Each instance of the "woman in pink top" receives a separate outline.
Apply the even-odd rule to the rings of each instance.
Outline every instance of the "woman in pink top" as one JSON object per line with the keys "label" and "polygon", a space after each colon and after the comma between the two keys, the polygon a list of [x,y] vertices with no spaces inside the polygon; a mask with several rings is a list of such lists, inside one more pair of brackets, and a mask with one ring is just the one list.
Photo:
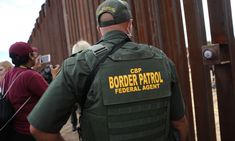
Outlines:
{"label": "woman in pink top", "polygon": [[20,141],[18,140],[27,141],[36,141],[31,135],[29,131],[29,124],[26,117],[31,111],[49,85],[47,83],[44,79],[39,73],[31,69],[35,65],[35,61],[38,56],[36,48],[32,48],[30,44],[23,42],[17,42],[11,46],[9,50],[9,54],[15,67],[6,73],[4,83],[4,93],[8,89],[12,82],[15,80],[9,92],[6,97],[12,104],[15,110],[19,109],[23,104],[29,97],[29,100],[17,114],[14,118],[13,124],[15,132],[11,135],[11,141]]}

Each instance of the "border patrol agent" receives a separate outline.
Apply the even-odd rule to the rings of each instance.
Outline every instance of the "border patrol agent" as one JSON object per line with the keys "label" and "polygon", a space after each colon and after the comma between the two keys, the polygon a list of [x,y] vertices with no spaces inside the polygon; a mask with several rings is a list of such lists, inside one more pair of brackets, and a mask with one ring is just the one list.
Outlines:
{"label": "border patrol agent", "polygon": [[[38,141],[62,141],[63,139],[59,132],[62,127],[66,122],[71,112],[74,103],[79,102],[82,111],[80,119],[81,130],[80,135],[83,141],[171,141],[175,140],[173,136],[173,130],[176,130],[180,141],[185,141],[187,137],[187,121],[185,117],[185,111],[184,104],[178,82],[174,65],[161,50],[149,45],[139,44],[129,41],[120,46],[116,51],[109,55],[103,62],[96,66],[97,62],[118,44],[131,36],[132,28],[132,17],[128,3],[120,0],[106,0],[97,8],[96,15],[98,26],[98,30],[102,37],[100,41],[89,49],[65,60],[63,65],[61,71],[49,87],[28,118],[31,125],[30,129],[32,133]],[[84,93],[84,86],[91,72],[97,66],[98,70],[87,93]]]}

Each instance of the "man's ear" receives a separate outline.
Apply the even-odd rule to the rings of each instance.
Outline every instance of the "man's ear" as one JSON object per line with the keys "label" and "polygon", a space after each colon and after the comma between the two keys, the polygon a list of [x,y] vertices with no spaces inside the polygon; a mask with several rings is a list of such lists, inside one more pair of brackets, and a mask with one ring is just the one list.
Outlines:
{"label": "man's ear", "polygon": [[34,57],[33,53],[29,53],[29,57],[32,61]]}
{"label": "man's ear", "polygon": [[127,29],[127,35],[130,37],[128,38],[132,38],[133,26],[132,21],[134,20],[130,19],[128,23],[127,27],[126,31]]}
{"label": "man's ear", "polygon": [[100,36],[102,36],[101,29],[100,31],[100,26],[97,26],[97,30]]}
{"label": "man's ear", "polygon": [[133,29],[133,20],[131,18],[128,23],[128,31],[132,33]]}

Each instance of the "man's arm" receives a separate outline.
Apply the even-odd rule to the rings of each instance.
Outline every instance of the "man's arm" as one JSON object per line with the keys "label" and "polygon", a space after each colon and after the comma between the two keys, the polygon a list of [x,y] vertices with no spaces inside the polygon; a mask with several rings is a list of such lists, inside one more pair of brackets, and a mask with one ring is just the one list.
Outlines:
{"label": "man's arm", "polygon": [[187,141],[188,139],[188,122],[186,117],[184,116],[178,120],[174,121],[171,122],[174,129],[176,129],[178,133],[179,137],[179,141]]}
{"label": "man's arm", "polygon": [[35,137],[37,141],[65,141],[61,135],[60,133],[49,133],[41,131],[35,128],[31,125],[30,126],[30,130],[31,134]]}

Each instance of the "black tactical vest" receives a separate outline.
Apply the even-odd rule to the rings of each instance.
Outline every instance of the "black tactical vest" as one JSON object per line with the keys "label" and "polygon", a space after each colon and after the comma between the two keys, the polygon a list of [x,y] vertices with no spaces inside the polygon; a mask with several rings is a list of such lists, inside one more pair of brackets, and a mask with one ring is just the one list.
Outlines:
{"label": "black tactical vest", "polygon": [[124,58],[110,59],[101,65],[89,92],[87,96],[82,115],[80,119],[82,141],[168,141],[170,118],[169,120],[171,88],[171,78],[168,66],[164,57],[147,57],[138,60],[134,59],[128,60]]}

